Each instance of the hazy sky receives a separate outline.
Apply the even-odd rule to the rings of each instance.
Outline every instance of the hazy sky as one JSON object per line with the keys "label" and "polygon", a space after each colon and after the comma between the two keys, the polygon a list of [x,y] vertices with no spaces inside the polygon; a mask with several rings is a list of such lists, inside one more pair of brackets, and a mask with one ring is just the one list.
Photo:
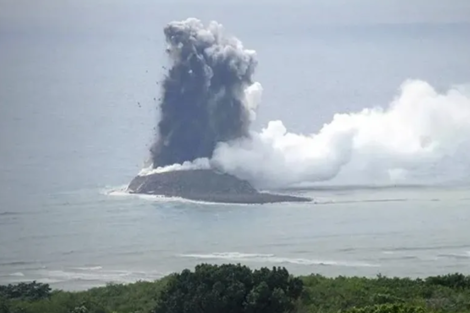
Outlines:
{"label": "hazy sky", "polygon": [[0,30],[42,28],[66,28],[83,31],[100,29],[105,30],[118,25],[133,28],[140,26],[147,27],[146,22],[155,21],[159,24],[172,20],[192,16],[204,19],[216,19],[223,23],[226,19],[233,23],[262,23],[263,19],[270,18],[278,19],[282,23],[283,19],[301,18],[310,20],[314,23],[436,23],[470,22],[470,1],[466,0],[339,0],[226,0],[222,1],[208,0],[195,1],[183,0],[74,0],[0,0]]}

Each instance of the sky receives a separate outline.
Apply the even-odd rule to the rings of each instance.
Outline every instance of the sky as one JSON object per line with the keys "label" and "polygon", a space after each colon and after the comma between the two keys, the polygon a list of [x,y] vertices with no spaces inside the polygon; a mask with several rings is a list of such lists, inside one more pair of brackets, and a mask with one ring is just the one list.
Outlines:
{"label": "sky", "polygon": [[337,24],[378,23],[470,23],[470,0],[380,0],[268,0],[226,0],[222,1],[208,0],[195,1],[183,0],[74,0],[0,0],[0,31],[10,30],[19,31],[33,28],[60,31],[97,31],[110,32],[114,27],[121,30],[138,31],[139,27],[147,27],[153,24],[162,24],[166,21],[193,16],[203,19],[215,19],[221,22],[250,24],[262,21],[267,18],[273,18],[282,23],[284,19],[308,19],[315,23]]}
{"label": "sky", "polygon": [[[147,152],[146,144],[154,126],[155,99],[159,91],[155,83],[162,78],[162,64],[167,64],[162,29],[168,22],[193,17],[221,22],[229,32],[241,39],[246,47],[257,51],[260,62],[255,78],[263,84],[263,102],[255,127],[259,129],[274,119],[281,119],[291,132],[317,132],[324,123],[329,123],[336,112],[354,112],[366,107],[387,105],[405,79],[414,78],[424,79],[445,92],[450,84],[468,82],[470,11],[470,0],[250,0],[72,0],[0,0],[0,64],[1,96],[0,109],[6,108],[15,116],[20,111],[39,124],[54,117],[58,123],[68,122],[67,134],[56,134],[56,128],[44,128],[45,137],[62,141],[47,141],[65,153],[72,143],[81,142],[89,146],[108,146],[111,155],[125,155],[133,162],[139,162]],[[79,126],[85,121],[101,126],[94,136],[83,135]],[[463,23],[467,25],[436,26],[401,26],[410,23],[425,23],[430,24]],[[118,134],[126,134],[130,128],[133,135],[119,142],[108,140]],[[315,26],[320,24],[348,25],[338,31]],[[41,115],[29,114],[45,102],[49,106]],[[350,24],[394,24],[353,29]],[[38,131],[28,128],[25,136],[40,136]],[[106,112],[107,123],[103,123],[101,112]],[[142,140],[134,143],[136,136],[142,136]],[[118,126],[111,120],[123,120]]]}

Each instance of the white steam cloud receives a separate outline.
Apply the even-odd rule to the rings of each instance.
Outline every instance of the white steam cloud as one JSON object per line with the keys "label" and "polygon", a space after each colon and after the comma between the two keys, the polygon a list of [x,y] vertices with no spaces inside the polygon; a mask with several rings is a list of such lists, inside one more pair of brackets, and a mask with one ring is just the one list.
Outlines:
{"label": "white steam cloud", "polygon": [[[289,133],[281,121],[272,121],[260,132],[251,132],[252,138],[218,144],[211,163],[227,172],[248,180],[258,187],[283,187],[299,183],[328,181],[336,177],[349,183],[419,183],[458,181],[466,180],[470,169],[470,93],[463,88],[453,88],[444,94],[440,94],[426,82],[417,80],[409,80],[402,84],[400,94],[385,108],[376,108],[364,109],[359,112],[335,115],[330,123],[324,125],[317,134],[305,135]],[[260,100],[260,95],[254,97],[252,89],[247,97],[247,101]]]}

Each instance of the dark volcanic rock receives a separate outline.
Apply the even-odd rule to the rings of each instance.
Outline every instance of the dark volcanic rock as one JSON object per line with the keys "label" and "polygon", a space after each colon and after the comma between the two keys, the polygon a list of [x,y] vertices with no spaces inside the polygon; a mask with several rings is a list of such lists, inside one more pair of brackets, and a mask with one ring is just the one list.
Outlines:
{"label": "dark volcanic rock", "polygon": [[239,179],[232,175],[220,173],[210,170],[187,170],[185,171],[176,171],[157,173],[145,176],[138,176],[133,179],[128,188],[131,193],[149,194],[183,198],[200,201],[227,203],[251,203],[256,204],[280,202],[304,202],[311,201],[311,199],[286,195],[282,195],[263,193],[259,192],[246,181]]}

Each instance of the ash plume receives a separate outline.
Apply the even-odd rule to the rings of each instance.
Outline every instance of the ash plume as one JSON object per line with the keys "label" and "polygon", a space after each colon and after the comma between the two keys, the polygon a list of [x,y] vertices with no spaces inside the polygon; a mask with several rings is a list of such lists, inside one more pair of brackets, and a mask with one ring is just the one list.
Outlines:
{"label": "ash plume", "polygon": [[221,26],[214,22],[206,27],[195,18],[180,22],[170,23],[164,31],[168,45],[171,67],[163,82],[163,95],[160,107],[161,119],[158,126],[158,139],[152,150],[153,167],[143,169],[139,176],[168,171],[214,168],[248,181],[257,188],[270,189],[298,185],[323,183],[344,185],[457,184],[468,185],[470,168],[470,89],[467,85],[450,87],[446,92],[441,93],[425,81],[411,79],[404,82],[393,100],[380,106],[365,107],[357,112],[338,112],[315,133],[301,134],[290,132],[282,121],[271,121],[260,131],[249,130],[250,123],[256,118],[254,112],[261,100],[262,89],[260,84],[251,80],[257,63],[253,51],[245,50],[239,40],[224,35]]}
{"label": "ash plume", "polygon": [[220,24],[212,22],[206,27],[197,19],[191,18],[184,21],[170,23],[163,29],[168,46],[167,51],[171,64],[162,84],[162,97],[159,105],[160,115],[157,140],[150,150],[154,168],[187,162],[202,158],[211,158],[217,143],[245,137],[249,135],[250,109],[245,100],[245,90],[253,84],[252,77],[257,63],[254,51],[246,50],[238,39],[225,35]]}

